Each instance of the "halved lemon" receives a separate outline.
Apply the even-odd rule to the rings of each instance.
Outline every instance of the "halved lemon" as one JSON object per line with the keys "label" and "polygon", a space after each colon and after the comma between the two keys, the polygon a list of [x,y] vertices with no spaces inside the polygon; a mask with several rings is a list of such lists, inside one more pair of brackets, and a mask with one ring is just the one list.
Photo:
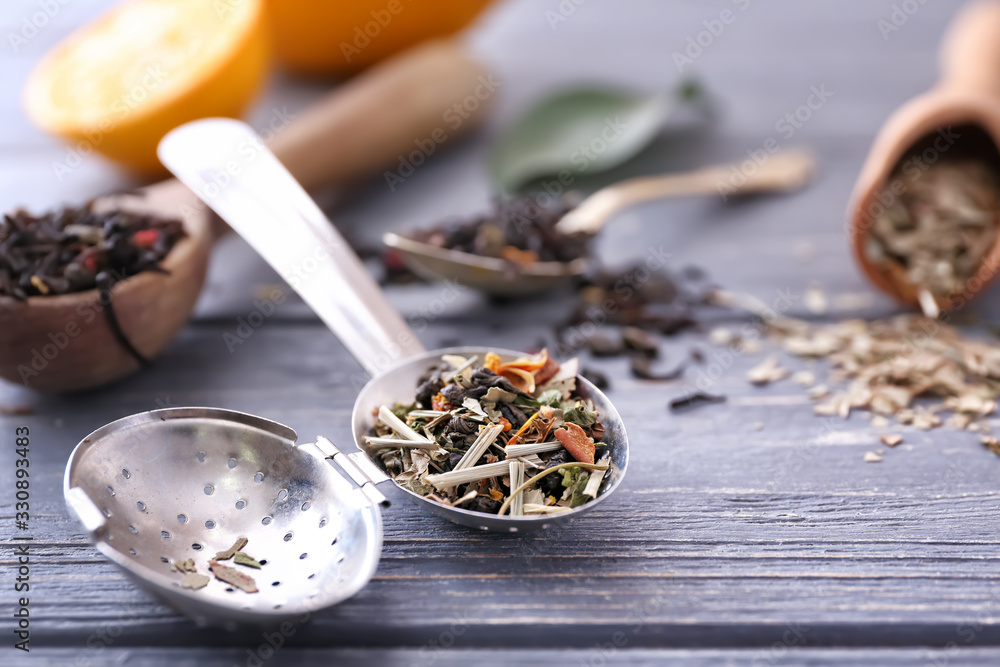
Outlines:
{"label": "halved lemon", "polygon": [[239,116],[260,88],[268,69],[268,41],[261,0],[130,0],[73,33],[47,53],[29,76],[24,93],[25,110],[37,126],[70,142],[69,151],[83,157],[95,151],[135,170],[150,172],[163,170],[156,156],[156,146],[164,134],[184,122],[208,116]]}

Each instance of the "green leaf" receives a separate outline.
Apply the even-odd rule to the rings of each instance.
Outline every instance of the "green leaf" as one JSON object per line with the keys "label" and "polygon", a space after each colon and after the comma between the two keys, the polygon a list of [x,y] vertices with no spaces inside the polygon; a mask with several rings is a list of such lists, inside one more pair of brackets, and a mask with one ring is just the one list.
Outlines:
{"label": "green leaf", "polygon": [[532,108],[502,134],[493,149],[490,161],[491,173],[503,191],[514,192],[533,179],[556,175],[568,169],[574,176],[604,171],[625,162],[645,148],[660,131],[666,119],[679,103],[694,100],[700,96],[699,88],[691,82],[684,82],[675,94],[640,95],[612,88],[596,87],[574,89],[549,97]]}
{"label": "green leaf", "polygon": [[539,403],[550,407],[557,408],[561,407],[562,392],[557,389],[544,391],[538,398]]}
{"label": "green leaf", "polygon": [[514,405],[526,407],[532,407],[536,408],[540,407],[541,403],[537,400],[530,398],[526,396],[518,395],[514,402]]}
{"label": "green leaf", "polygon": [[562,469],[563,477],[562,486],[567,487],[562,496],[562,500],[569,501],[569,507],[576,507],[585,503],[590,499],[583,492],[589,479],[589,473],[577,467]]}
{"label": "green leaf", "polygon": [[405,423],[407,415],[413,410],[417,409],[417,403],[414,402],[408,405],[397,404],[391,409],[392,413]]}
{"label": "green leaf", "polygon": [[592,410],[582,401],[578,400],[572,408],[564,410],[563,417],[564,421],[574,423],[585,428],[594,424],[597,420],[597,413]]}

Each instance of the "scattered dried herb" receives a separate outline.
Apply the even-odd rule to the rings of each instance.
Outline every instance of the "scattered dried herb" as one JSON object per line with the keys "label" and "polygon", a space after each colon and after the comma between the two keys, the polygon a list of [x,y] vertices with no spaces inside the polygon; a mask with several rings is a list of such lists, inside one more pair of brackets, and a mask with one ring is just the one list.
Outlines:
{"label": "scattered dried herb", "polygon": [[[590,466],[608,450],[602,439],[605,429],[591,401],[580,397],[576,389],[578,361],[555,363],[544,348],[539,354],[504,363],[499,356],[489,352],[482,360],[445,354],[440,365],[430,369],[419,382],[412,405],[381,406],[375,413],[379,419],[365,442],[373,456],[399,486],[448,506],[460,506],[474,511],[496,514],[514,499],[516,509],[526,514],[544,514],[565,511],[581,500],[581,493],[567,495],[557,480],[536,476],[540,481],[513,493],[520,485],[511,482],[511,470],[527,476],[556,467]],[[595,498],[603,475],[596,475],[590,487]],[[511,466],[512,462],[523,464],[523,469]]]}
{"label": "scattered dried herb", "polygon": [[234,563],[254,568],[261,569],[261,564],[255,559],[242,551],[238,551],[233,555]]}
{"label": "scattered dried herb", "polygon": [[980,437],[981,443],[996,455],[1000,456],[1000,440],[993,436],[987,436],[985,435]]}
{"label": "scattered dried herb", "polygon": [[[556,329],[557,337],[562,345],[571,345],[576,349],[587,345],[587,337],[577,341],[571,336],[573,327],[598,323],[630,328],[621,332],[622,338],[629,337],[621,346],[620,353],[637,351],[655,356],[658,346],[655,335],[672,336],[697,326],[695,309],[708,303],[708,296],[714,289],[701,269],[690,267],[674,272],[661,268],[653,270],[645,264],[637,264],[620,271],[597,270],[583,278],[579,286],[577,303],[568,320]],[[608,352],[617,351],[616,347],[608,346]]]}
{"label": "scattered dried herb", "polygon": [[195,572],[186,572],[180,582],[180,587],[196,590],[203,588],[209,583],[210,579],[207,575]]}
{"label": "scattered dried herb", "polygon": [[216,578],[248,593],[257,593],[258,589],[253,578],[231,567],[224,565],[213,559],[210,561],[209,566]]}
{"label": "scattered dried herb", "polygon": [[721,395],[715,395],[704,392],[697,391],[671,400],[668,404],[670,411],[682,411],[708,404],[721,403],[726,401],[726,397]]}
{"label": "scattered dried herb", "polygon": [[[815,400],[827,399],[813,407],[816,414],[848,417],[853,410],[866,410],[873,413],[873,427],[886,428],[891,416],[900,424],[926,430],[944,425],[972,431],[987,431],[990,426],[979,418],[995,413],[1000,392],[1000,348],[988,341],[965,338],[957,329],[935,319],[906,314],[873,321],[851,320],[830,324],[814,324],[790,318],[777,318],[770,321],[770,331],[790,354],[807,358],[826,358],[832,370],[830,379],[844,387],[832,393],[823,385],[808,387],[807,394]],[[725,294],[727,303],[738,303],[755,314],[757,309],[751,298]],[[760,378],[778,366],[769,360]],[[896,436],[887,435],[882,438],[886,445],[893,446]],[[945,411],[953,412],[945,422],[940,415]]]}
{"label": "scattered dried herb", "polygon": [[781,380],[789,376],[789,371],[780,367],[776,357],[770,356],[765,359],[757,365],[747,372],[747,377],[750,382],[757,385],[764,385]]}
{"label": "scattered dried herb", "polygon": [[890,178],[891,182],[901,184],[902,190],[874,221],[866,250],[869,260],[884,268],[891,279],[917,291],[925,314],[932,317],[937,315],[936,297],[944,297],[964,291],[966,282],[974,277],[996,242],[1000,209],[1000,176],[994,168],[977,158],[943,159],[929,166],[915,178],[901,167]]}
{"label": "scattered dried herb", "polygon": [[196,572],[197,570],[196,566],[193,560],[191,558],[176,562],[171,565],[171,571],[178,572]]}
{"label": "scattered dried herb", "polygon": [[20,405],[12,406],[0,405],[0,416],[30,416],[35,413],[33,405]]}
{"label": "scattered dried herb", "polygon": [[122,211],[96,212],[92,202],[82,207],[63,209],[36,216],[21,209],[4,215],[0,223],[0,296],[8,296],[20,300],[36,296],[60,295],[95,288],[108,278],[119,280],[147,271],[163,271],[160,263],[185,234],[181,221]]}
{"label": "scattered dried herb", "polygon": [[653,363],[650,358],[645,356],[633,355],[630,359],[630,370],[632,375],[639,379],[655,381],[671,381],[676,380],[682,377],[687,366],[687,362],[682,362],[673,369],[659,373],[655,372],[652,367]]}
{"label": "scattered dried herb", "polygon": [[225,550],[219,552],[215,555],[214,560],[219,561],[231,559],[238,552],[248,543],[248,539],[244,536],[239,536],[232,546]]}
{"label": "scattered dried herb", "polygon": [[902,443],[903,439],[902,435],[896,434],[882,434],[880,437],[881,442],[887,446],[891,447],[895,447]]}

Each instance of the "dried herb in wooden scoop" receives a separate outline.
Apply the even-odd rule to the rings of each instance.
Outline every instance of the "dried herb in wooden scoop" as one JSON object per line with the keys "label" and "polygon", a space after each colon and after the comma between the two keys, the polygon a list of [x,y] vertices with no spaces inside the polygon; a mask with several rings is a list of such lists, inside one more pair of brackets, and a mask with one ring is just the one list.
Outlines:
{"label": "dried herb in wooden scoop", "polygon": [[916,290],[921,307],[927,316],[936,317],[939,312],[939,301],[946,303],[952,296],[966,291],[968,281],[973,280],[997,242],[1000,208],[1000,174],[985,162],[968,158],[959,160],[943,160],[927,167],[925,172],[909,172],[917,167],[899,167],[891,178],[898,186],[899,193],[875,220],[865,250],[870,261],[884,269],[890,278],[907,290]]}
{"label": "dried herb in wooden scoop", "polygon": [[103,273],[117,281],[145,271],[162,271],[160,263],[178,241],[185,236],[182,223],[175,219],[165,219],[121,210],[96,212],[90,204],[76,208],[66,208],[36,216],[21,209],[4,215],[0,223],[0,295],[22,300],[28,297],[58,295],[88,290],[97,286]]}

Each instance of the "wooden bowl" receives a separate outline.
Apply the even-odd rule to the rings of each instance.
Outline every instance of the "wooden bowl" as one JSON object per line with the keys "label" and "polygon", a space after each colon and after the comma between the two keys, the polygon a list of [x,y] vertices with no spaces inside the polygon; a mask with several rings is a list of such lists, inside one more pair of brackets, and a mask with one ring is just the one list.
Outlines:
{"label": "wooden bowl", "polygon": [[203,285],[213,237],[208,210],[185,188],[174,180],[145,189],[145,195],[110,198],[99,205],[154,212],[162,216],[180,217],[181,204],[188,203],[190,213],[183,220],[187,236],[179,241],[161,263],[167,274],[146,272],[117,281],[107,292],[96,289],[58,296],[40,296],[21,301],[8,297],[0,297],[0,377],[33,389],[50,392],[68,392],[99,386],[126,376],[141,367],[142,363],[117,337],[108,316],[112,309],[122,333],[141,356],[148,361],[159,354],[188,320]]}
{"label": "wooden bowl", "polygon": [[[854,255],[861,269],[874,285],[900,302],[913,305],[919,302],[918,290],[902,276],[901,266],[873,263],[865,249],[876,218],[900,193],[908,177],[905,171],[902,178],[892,178],[897,166],[914,155],[927,164],[959,155],[975,155],[990,160],[1000,168],[1000,50],[1000,2],[973,2],[960,13],[949,30],[941,48],[942,75],[937,87],[905,104],[884,124],[866,160],[854,189],[848,217],[848,232]],[[1000,242],[999,238],[975,276],[967,282],[964,291],[946,297],[936,296],[937,306],[945,311],[962,307],[1000,273]]]}

